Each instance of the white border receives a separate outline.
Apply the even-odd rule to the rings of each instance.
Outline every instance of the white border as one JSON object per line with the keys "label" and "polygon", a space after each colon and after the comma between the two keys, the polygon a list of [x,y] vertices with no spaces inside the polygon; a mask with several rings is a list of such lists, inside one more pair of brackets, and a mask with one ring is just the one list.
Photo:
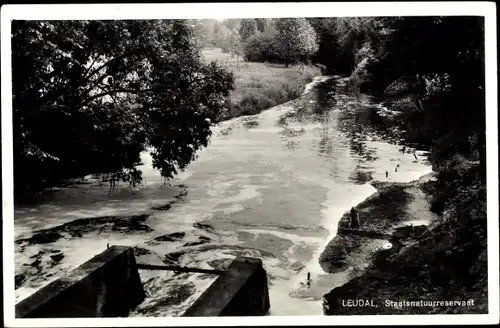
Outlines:
{"label": "white border", "polygon": [[497,96],[496,11],[495,2],[349,2],[347,3],[246,3],[120,4],[58,5],[4,5],[1,9],[1,32],[2,144],[3,244],[4,282],[4,325],[10,327],[64,327],[77,326],[81,327],[106,326],[124,327],[129,326],[193,326],[198,325],[215,326],[240,325],[244,326],[257,325],[352,325],[372,324],[376,325],[413,324],[411,317],[403,315],[378,316],[266,317],[181,318],[61,319],[14,319],[14,275],[13,200],[12,117],[12,81],[10,57],[11,50],[10,39],[11,27],[10,23],[11,19],[30,20],[111,19],[196,18],[300,17],[367,16],[485,16],[486,93],[487,175],[488,247],[489,315],[415,315],[415,320],[422,324],[490,324],[499,322],[499,256],[498,187]]}

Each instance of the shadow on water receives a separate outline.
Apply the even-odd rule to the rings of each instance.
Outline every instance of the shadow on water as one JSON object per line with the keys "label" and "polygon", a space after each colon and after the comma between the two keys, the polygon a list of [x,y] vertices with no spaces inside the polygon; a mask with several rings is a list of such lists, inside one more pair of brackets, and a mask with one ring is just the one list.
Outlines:
{"label": "shadow on water", "polygon": [[334,147],[334,138],[333,134],[331,130],[331,126],[330,117],[326,111],[323,115],[323,119],[319,134],[318,148],[318,152],[320,156],[330,157],[333,155]]}
{"label": "shadow on water", "polygon": [[[308,93],[302,96],[295,104],[296,110],[282,114],[276,124],[283,129],[282,133],[287,150],[296,150],[299,144],[299,139],[292,139],[304,133],[295,126],[311,124],[319,126],[314,129],[316,133],[313,147],[320,157],[333,158],[337,154],[339,131],[353,158],[357,163],[347,178],[351,182],[357,184],[363,184],[372,180],[373,171],[367,170],[367,166],[379,159],[377,150],[371,142],[376,141],[382,141],[400,145],[404,144],[396,129],[393,129],[394,121],[397,117],[397,113],[389,113],[395,117],[385,117],[385,112],[382,105],[373,101],[372,97],[357,93],[350,89],[346,79],[336,76],[319,83]],[[336,176],[337,168],[333,166],[330,175]],[[336,165],[337,161],[333,160],[332,166]]]}
{"label": "shadow on water", "polygon": [[280,117],[278,121],[278,126],[284,127],[292,123],[308,124],[315,123],[325,123],[325,119],[328,120],[326,113],[332,109],[336,108],[337,100],[334,96],[336,92],[334,92],[337,81],[336,79],[329,79],[318,84],[307,94],[302,96],[297,102],[296,106],[297,110],[292,112],[287,112]]}
{"label": "shadow on water", "polygon": [[349,181],[350,181],[356,184],[361,185],[369,182],[373,180],[372,174],[371,170],[367,172],[360,169],[362,168],[358,165],[357,164],[355,168],[353,171],[349,176]]}
{"label": "shadow on water", "polygon": [[[366,140],[371,139],[375,131],[372,127],[377,125],[379,134],[383,133],[381,120],[376,112],[376,108],[369,102],[369,98],[353,94],[342,79],[335,77],[318,84],[311,92],[301,98],[297,105],[297,110],[283,114],[278,121],[278,125],[284,129],[282,134],[291,137],[297,136],[287,125],[295,123],[304,124],[319,124],[318,155],[325,157],[332,156],[334,148],[334,136],[331,132],[333,121],[338,120],[339,124],[335,129],[340,130],[347,138],[352,154],[358,157],[360,162],[372,162],[377,160],[376,151],[366,146]],[[294,143],[290,142],[288,146],[293,149]]]}

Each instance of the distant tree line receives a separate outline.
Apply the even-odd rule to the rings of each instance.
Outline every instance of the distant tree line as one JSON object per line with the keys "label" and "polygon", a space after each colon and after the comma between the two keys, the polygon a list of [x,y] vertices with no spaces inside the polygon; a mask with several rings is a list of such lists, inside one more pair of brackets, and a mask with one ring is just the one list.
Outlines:
{"label": "distant tree line", "polygon": [[200,43],[204,46],[219,47],[222,51],[238,55],[243,55],[246,61],[263,62],[267,61],[285,64],[286,66],[300,62],[308,62],[318,49],[317,36],[315,31],[307,20],[303,18],[282,18],[276,19],[267,18],[229,19],[221,21],[215,20],[192,20],[192,25],[196,27],[196,34]]}
{"label": "distant tree line", "polygon": [[128,21],[12,21],[13,126],[13,147],[15,192],[35,191],[67,179],[82,177],[89,174],[108,174],[114,179],[136,183],[141,182],[141,174],[136,167],[140,160],[140,152],[152,146],[153,166],[160,170],[162,177],[171,177],[195,158],[196,151],[208,144],[211,123],[224,109],[224,103],[233,85],[233,75],[214,64],[204,65],[199,47],[194,41],[192,28],[183,20]]}

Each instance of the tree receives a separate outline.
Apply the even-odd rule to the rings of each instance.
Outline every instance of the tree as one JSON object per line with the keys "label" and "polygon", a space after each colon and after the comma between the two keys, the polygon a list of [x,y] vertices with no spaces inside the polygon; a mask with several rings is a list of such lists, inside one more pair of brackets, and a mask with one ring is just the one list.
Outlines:
{"label": "tree", "polygon": [[228,30],[224,25],[218,24],[214,26],[214,36],[213,45],[220,48],[225,52],[229,52],[230,50],[230,39],[232,32],[233,31]]}
{"label": "tree", "polygon": [[243,53],[243,51],[240,37],[236,30],[233,30],[230,34],[228,38],[229,42],[229,52],[237,56],[237,68],[239,71],[239,58]]}
{"label": "tree", "polygon": [[[395,18],[389,22],[390,33],[384,48],[386,59],[383,63],[390,77],[404,77],[411,81],[418,89],[418,98],[426,102],[428,106],[420,106],[429,128],[432,134],[428,136],[437,147],[449,152],[457,152],[468,155],[471,150],[470,139],[477,139],[476,149],[483,164],[485,163],[485,137],[484,50],[484,20],[476,17],[419,17],[417,18]],[[427,35],[426,39],[418,39],[418,35]],[[450,138],[454,141],[452,147],[446,139]],[[387,69],[391,67],[397,67],[397,69]],[[377,71],[381,71],[381,66]]]}
{"label": "tree", "polygon": [[214,19],[194,19],[189,21],[193,29],[195,38],[198,40],[199,44],[203,47],[209,47],[214,46],[214,41],[215,37],[214,33],[217,33],[217,30],[220,25],[218,21]]}
{"label": "tree", "polygon": [[239,33],[240,35],[241,41],[244,42],[251,36],[257,33],[257,24],[255,20],[253,19],[242,19],[240,23]]}
{"label": "tree", "polygon": [[216,20],[213,24],[212,29],[213,30],[212,34],[213,38],[212,41],[212,45],[219,48],[224,39],[226,35],[226,28],[217,21]]}
{"label": "tree", "polygon": [[227,29],[231,31],[235,29],[238,30],[240,25],[241,19],[225,19],[222,21],[222,25],[224,25]]}
{"label": "tree", "polygon": [[456,153],[468,156],[472,154],[484,164],[485,156],[484,123],[485,119],[484,92],[484,21],[476,17],[394,17],[381,18],[353,17],[351,18],[318,18],[309,20],[320,37],[319,60],[335,71],[350,74],[350,80],[355,82],[362,91],[387,99],[405,98],[406,105],[406,120],[413,126],[405,126],[407,138],[410,142],[424,143],[433,147],[434,162]]}
{"label": "tree", "polygon": [[307,20],[303,18],[282,18],[276,20],[277,40],[278,50],[281,56],[285,61],[287,68],[290,63],[296,63],[299,59],[308,60],[318,49],[317,36],[315,31]]}
{"label": "tree", "polygon": [[312,18],[308,20],[316,32],[318,39],[319,48],[315,56],[315,60],[327,66],[329,70],[333,70],[338,73],[350,74],[355,70],[360,58],[355,58],[359,49],[366,45],[367,40],[372,49],[378,50],[380,46],[379,42],[383,42],[387,18],[359,17],[334,17],[330,18]]}
{"label": "tree", "polygon": [[256,18],[255,21],[256,21],[257,29],[260,33],[264,32],[266,28],[268,23],[267,19],[263,18]]}
{"label": "tree", "polygon": [[278,46],[276,40],[276,33],[270,30],[266,30],[266,32],[255,35],[249,38],[245,44],[243,50],[245,56],[245,60],[250,61],[259,62],[263,62],[267,61],[272,62],[282,62],[284,58],[281,58],[278,50]]}
{"label": "tree", "polygon": [[213,64],[207,66],[202,62],[200,50],[195,44],[192,31],[186,21],[175,20],[153,21],[14,21],[12,31],[13,103],[14,178],[16,191],[41,188],[65,179],[96,173],[114,173],[118,179],[135,183],[140,182],[140,173],[136,168],[141,150],[153,146],[153,164],[164,177],[173,177],[177,168],[182,169],[195,157],[196,151],[207,145],[210,135],[210,122],[219,115],[232,84],[232,75]]}

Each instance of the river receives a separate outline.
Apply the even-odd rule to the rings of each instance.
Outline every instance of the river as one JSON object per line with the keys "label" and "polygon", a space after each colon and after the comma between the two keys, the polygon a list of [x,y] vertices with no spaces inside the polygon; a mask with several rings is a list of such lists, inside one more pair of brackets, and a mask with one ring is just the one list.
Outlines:
{"label": "river", "polygon": [[[318,258],[325,246],[335,235],[338,222],[342,214],[377,191],[368,183],[373,180],[409,182],[432,171],[422,152],[417,151],[418,160],[410,153],[401,153],[401,146],[388,142],[354,114],[360,111],[382,106],[372,102],[369,97],[350,94],[345,87],[346,78],[320,76],[308,85],[300,98],[253,116],[242,117],[223,122],[214,127],[210,145],[199,153],[199,157],[165,186],[158,172],[151,167],[151,159],[148,153],[142,155],[144,185],[132,188],[121,184],[111,196],[107,197],[107,186],[100,187],[89,183],[57,189],[53,195],[36,204],[17,206],[15,210],[15,240],[32,235],[38,229],[59,227],[78,218],[87,218],[146,213],[146,220],[140,224],[148,228],[120,230],[99,223],[77,235],[67,235],[51,243],[36,244],[16,243],[16,274],[24,275],[16,291],[17,301],[103,250],[107,243],[140,247],[138,262],[161,263],[167,254],[168,263],[207,268],[223,268],[237,255],[262,257],[269,278],[271,307],[270,315],[322,315],[322,295],[347,281],[348,271],[332,274],[325,273],[319,265]],[[169,272],[141,272],[149,297],[132,315],[137,316],[173,316],[181,314],[215,278],[205,274],[176,274]],[[50,252],[62,252],[65,256],[60,262],[48,261]],[[35,258],[41,259],[40,269],[25,268]],[[305,284],[307,273],[311,273],[311,285]],[[168,202],[165,208],[157,207]]]}

